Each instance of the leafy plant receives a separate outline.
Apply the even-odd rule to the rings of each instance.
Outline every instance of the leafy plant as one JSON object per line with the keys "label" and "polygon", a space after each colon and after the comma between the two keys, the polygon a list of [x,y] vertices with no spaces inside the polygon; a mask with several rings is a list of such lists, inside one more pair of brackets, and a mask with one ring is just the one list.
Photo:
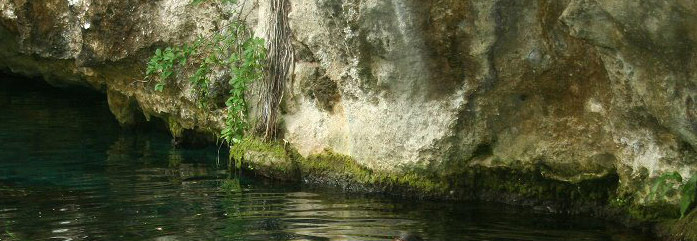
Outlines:
{"label": "leafy plant", "polygon": [[[263,56],[266,62],[264,66],[268,73],[263,80],[264,80],[259,89],[259,97],[260,113],[258,130],[263,132],[264,139],[269,140],[276,137],[276,127],[278,122],[279,108],[285,87],[286,81],[291,77],[291,64],[293,61],[293,50],[287,16],[287,10],[285,7],[287,0],[269,0],[269,6],[272,13],[268,17],[269,27],[267,34],[269,39],[268,44],[268,50],[264,50]],[[249,32],[244,28],[243,21],[239,20],[240,12],[236,12],[238,20],[232,22],[233,29],[239,30],[235,36],[242,36]],[[225,130],[223,135],[229,143],[233,140],[230,134],[236,132],[234,128]],[[239,44],[248,41],[235,41],[239,46],[243,46],[245,52],[255,48],[253,45]],[[238,0],[217,0],[218,2],[236,4]],[[212,0],[193,0],[192,4],[195,5]],[[256,62],[248,58],[243,60],[251,63]],[[227,105],[235,110],[237,105]]]}
{"label": "leafy plant", "polygon": [[[166,82],[175,73],[179,76],[184,73],[190,73],[189,80],[191,84],[198,93],[197,100],[201,108],[208,106],[210,86],[218,80],[225,79],[229,90],[225,102],[226,117],[224,126],[220,133],[220,138],[230,146],[239,144],[250,128],[248,113],[248,104],[245,97],[249,85],[254,82],[261,82],[259,90],[260,115],[257,120],[266,140],[274,138],[278,121],[279,109],[286,81],[290,78],[293,53],[285,5],[285,0],[271,0],[271,16],[269,20],[270,27],[267,35],[271,40],[268,44],[268,50],[264,39],[256,37],[240,18],[241,7],[231,13],[232,17],[228,25],[221,27],[222,31],[208,36],[201,36],[193,43],[156,50],[155,54],[150,58],[146,74],[148,78],[157,78],[155,90],[161,92],[165,88]],[[238,0],[192,0],[191,4],[196,5],[209,1],[235,4]]]}
{"label": "leafy plant", "polygon": [[695,202],[697,198],[697,175],[693,175],[681,188],[681,194],[680,207],[681,219],[695,206]]}
{"label": "leafy plant", "polygon": [[266,58],[266,51],[263,39],[257,38],[248,38],[242,42],[240,51],[230,56],[228,62],[232,71],[232,77],[229,81],[230,89],[228,98],[225,103],[227,108],[227,116],[225,128],[221,132],[221,136],[230,144],[236,144],[242,139],[244,132],[249,126],[246,120],[247,110],[247,104],[245,100],[245,94],[248,84],[262,79],[264,76],[264,62]]}
{"label": "leafy plant", "polygon": [[157,91],[162,92],[164,88],[167,79],[173,75],[176,66],[185,66],[188,58],[194,50],[194,47],[186,44],[180,47],[168,47],[164,49],[157,49],[154,54],[149,60],[146,71],[146,78],[150,77],[154,77],[157,79],[157,83],[154,88]]}
{"label": "leafy plant", "polygon": [[650,193],[651,200],[655,200],[659,197],[664,197],[670,192],[676,190],[673,188],[676,183],[680,186],[676,189],[680,192],[681,199],[679,204],[681,217],[682,218],[695,206],[697,199],[697,175],[693,175],[686,183],[682,183],[683,180],[681,175],[675,171],[670,173],[666,173],[656,178],[651,188]]}
{"label": "leafy plant", "polygon": [[680,174],[676,172],[672,172],[670,173],[665,173],[655,179],[650,191],[650,196],[651,200],[655,200],[659,197],[663,197],[667,195],[670,191],[674,190],[673,187],[675,183],[679,184],[682,182],[682,178]]}
{"label": "leafy plant", "polygon": [[[189,80],[199,94],[198,100],[201,107],[206,107],[209,95],[208,89],[211,82],[211,74],[216,70],[223,70],[226,74],[227,81],[229,88],[229,94],[225,102],[227,116],[224,129],[219,133],[223,139],[230,145],[237,143],[241,140],[249,126],[247,119],[247,103],[245,99],[245,93],[250,83],[262,80],[265,76],[264,72],[267,54],[264,40],[254,36],[241,20],[233,20],[223,32],[204,37],[200,37],[193,43],[180,46],[168,47],[163,50],[158,48],[149,60],[146,76],[157,78],[158,82],[155,86],[155,90],[161,92],[164,88],[168,79],[175,73],[186,72],[187,63],[197,66]],[[200,4],[206,0],[194,0],[192,4]],[[235,3],[235,0],[220,0],[229,3]]]}

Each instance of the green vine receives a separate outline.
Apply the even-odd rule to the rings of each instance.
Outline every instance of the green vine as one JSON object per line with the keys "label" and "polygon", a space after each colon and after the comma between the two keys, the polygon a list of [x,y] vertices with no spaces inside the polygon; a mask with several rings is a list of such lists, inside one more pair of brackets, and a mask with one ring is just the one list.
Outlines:
{"label": "green vine", "polygon": [[[223,70],[226,74],[229,91],[225,104],[227,115],[224,128],[220,133],[221,137],[230,145],[237,143],[242,139],[249,126],[247,119],[248,106],[244,96],[249,84],[263,79],[267,53],[264,40],[253,36],[252,32],[247,28],[242,20],[232,20],[222,33],[215,33],[210,36],[200,37],[193,43],[156,50],[154,55],[149,60],[146,72],[146,78],[153,78],[157,80],[154,90],[162,93],[169,78],[176,73],[192,72],[189,81],[198,92],[198,102],[201,107],[208,107],[209,86],[212,82],[211,75],[217,70]],[[191,4],[200,4],[206,0],[194,0]],[[236,0],[220,0],[229,3],[236,3]]]}
{"label": "green vine", "polygon": [[683,178],[679,173],[675,172],[665,173],[654,180],[650,190],[650,200],[654,201],[659,197],[664,197],[674,190],[675,192],[674,185],[676,182],[679,186],[677,190],[680,192],[681,199],[679,204],[681,217],[682,218],[694,208],[697,200],[697,175],[693,175],[686,183],[682,184]]}
{"label": "green vine", "polygon": [[[242,42],[240,51],[231,55],[228,63],[232,72],[232,77],[229,81],[230,89],[228,98],[225,103],[227,108],[227,116],[225,128],[221,132],[221,136],[230,144],[235,144],[242,140],[245,131],[249,126],[246,116],[247,114],[247,104],[244,97],[248,84],[261,80],[264,76],[264,64],[266,57],[266,50],[264,40],[260,38],[247,38]],[[244,29],[243,25],[239,25],[238,28]]]}
{"label": "green vine", "polygon": [[649,195],[650,200],[653,201],[657,200],[658,198],[662,198],[668,195],[673,189],[674,184],[679,184],[682,182],[682,178],[680,174],[676,172],[669,173],[665,173],[660,176],[654,180],[653,184],[651,187]]}
{"label": "green vine", "polygon": [[692,209],[693,209],[696,203],[697,195],[697,174],[693,176],[682,186],[681,191],[681,197],[680,206],[681,218],[685,217],[686,214]]}
{"label": "green vine", "polygon": [[167,79],[172,76],[175,70],[175,67],[181,67],[185,66],[188,58],[195,50],[196,46],[185,45],[174,47],[168,47],[164,49],[157,49],[154,54],[149,60],[146,71],[146,78],[156,78],[157,82],[154,88],[157,92],[162,92],[165,86]]}

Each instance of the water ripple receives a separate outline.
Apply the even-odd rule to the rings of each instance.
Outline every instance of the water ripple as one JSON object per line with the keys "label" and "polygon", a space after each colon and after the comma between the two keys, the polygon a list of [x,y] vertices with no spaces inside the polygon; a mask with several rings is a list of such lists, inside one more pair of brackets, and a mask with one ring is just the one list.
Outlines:
{"label": "water ripple", "polygon": [[66,92],[46,87],[32,87],[24,79],[21,86],[8,85],[0,79],[0,97],[4,102],[0,118],[0,240],[151,240],[164,241],[187,240],[390,240],[404,232],[414,232],[429,240],[610,240],[622,237],[628,240],[651,240],[595,219],[559,216],[499,205],[402,200],[385,197],[344,194],[334,191],[319,191],[242,176],[228,180],[225,166],[216,165],[218,149],[184,150],[172,148],[167,133],[152,132],[148,133],[121,131],[109,112],[105,97],[84,92]]}

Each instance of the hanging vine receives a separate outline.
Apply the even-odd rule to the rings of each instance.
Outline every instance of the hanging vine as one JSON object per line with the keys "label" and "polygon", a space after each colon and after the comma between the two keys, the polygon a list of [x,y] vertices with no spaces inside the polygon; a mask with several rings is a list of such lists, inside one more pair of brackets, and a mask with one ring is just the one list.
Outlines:
{"label": "hanging vine", "polygon": [[[167,84],[167,80],[172,76],[187,72],[190,66],[196,67],[189,79],[191,83],[198,92],[198,100],[201,107],[207,107],[209,95],[208,90],[215,69],[225,69],[228,75],[229,95],[225,101],[227,116],[221,136],[229,145],[234,145],[241,140],[249,128],[248,115],[248,107],[245,96],[249,85],[259,81],[258,96],[259,114],[257,128],[264,139],[269,140],[276,138],[279,110],[286,82],[289,78],[293,61],[293,51],[290,39],[290,30],[287,20],[287,0],[269,0],[269,15],[266,37],[269,41],[254,36],[244,21],[240,19],[240,12],[233,12],[231,22],[222,32],[198,38],[194,43],[158,49],[150,59],[146,73],[146,78],[157,80],[154,89],[161,93]],[[219,0],[220,2],[236,4],[237,0]],[[207,0],[193,0],[192,4],[201,4]]]}

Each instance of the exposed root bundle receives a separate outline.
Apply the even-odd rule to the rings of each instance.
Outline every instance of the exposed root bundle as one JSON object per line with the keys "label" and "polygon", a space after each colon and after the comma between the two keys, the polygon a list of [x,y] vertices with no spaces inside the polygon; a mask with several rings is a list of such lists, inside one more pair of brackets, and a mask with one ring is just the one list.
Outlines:
{"label": "exposed root bundle", "polygon": [[293,47],[291,41],[290,30],[287,19],[287,0],[270,0],[270,13],[269,25],[267,35],[267,48],[268,52],[267,65],[267,76],[261,86],[260,93],[261,114],[258,128],[263,134],[264,138],[268,140],[276,137],[277,126],[279,111],[279,107],[282,100],[286,81],[288,80],[291,74],[292,63],[294,62],[293,55]]}

